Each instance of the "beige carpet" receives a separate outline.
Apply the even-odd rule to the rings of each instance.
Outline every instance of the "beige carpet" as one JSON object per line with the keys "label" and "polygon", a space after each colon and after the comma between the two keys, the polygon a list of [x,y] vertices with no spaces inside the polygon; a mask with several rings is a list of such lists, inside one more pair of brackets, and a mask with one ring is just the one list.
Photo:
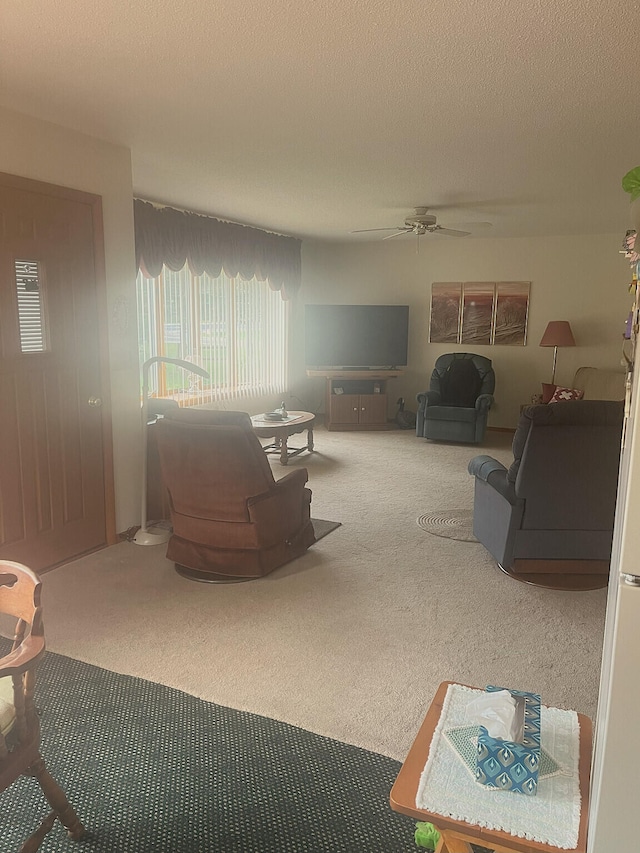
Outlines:
{"label": "beige carpet", "polygon": [[[127,541],[46,574],[44,582],[45,625],[50,649],[110,669],[167,684],[220,704],[269,716],[403,760],[439,682],[450,679],[479,687],[488,683],[539,692],[545,703],[595,714],[606,590],[565,593],[522,585],[504,575],[481,545],[430,535],[415,523],[421,513],[472,505],[473,483],[466,469],[477,448],[430,443],[408,431],[338,433],[317,429],[315,454],[296,457],[288,468],[307,466],[313,495],[312,515],[341,521],[343,525],[315,545],[305,556],[259,581],[228,585],[195,584],[176,575],[161,546],[141,547]],[[511,435],[489,432],[481,451],[509,460]],[[288,470],[272,460],[277,478]]]}

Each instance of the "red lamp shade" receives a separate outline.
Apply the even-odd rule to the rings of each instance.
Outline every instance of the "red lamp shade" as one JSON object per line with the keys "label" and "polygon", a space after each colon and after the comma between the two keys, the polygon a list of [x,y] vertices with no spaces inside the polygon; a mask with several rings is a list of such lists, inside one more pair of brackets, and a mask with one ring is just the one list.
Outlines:
{"label": "red lamp shade", "polygon": [[540,342],[540,346],[547,347],[567,347],[576,345],[569,321],[550,321],[547,326]]}
{"label": "red lamp shade", "polygon": [[576,345],[570,325],[568,321],[550,321],[547,326],[540,342],[540,346],[545,347],[554,347],[553,366],[551,384],[554,385],[557,359],[557,347],[567,347]]}

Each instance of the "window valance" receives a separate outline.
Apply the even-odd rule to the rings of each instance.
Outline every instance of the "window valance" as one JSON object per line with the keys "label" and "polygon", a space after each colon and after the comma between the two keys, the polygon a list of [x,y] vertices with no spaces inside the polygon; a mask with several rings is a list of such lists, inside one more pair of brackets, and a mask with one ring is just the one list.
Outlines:
{"label": "window valance", "polygon": [[301,241],[292,237],[278,235],[247,226],[225,222],[213,218],[168,207],[158,207],[137,198],[134,202],[136,257],[139,269],[148,277],[157,278],[164,265],[177,272],[187,264],[195,276],[205,273],[217,279],[222,269],[230,277],[239,276],[246,280],[257,279],[261,281],[267,280],[272,290],[280,290],[284,299],[292,297],[299,289],[301,280]]}

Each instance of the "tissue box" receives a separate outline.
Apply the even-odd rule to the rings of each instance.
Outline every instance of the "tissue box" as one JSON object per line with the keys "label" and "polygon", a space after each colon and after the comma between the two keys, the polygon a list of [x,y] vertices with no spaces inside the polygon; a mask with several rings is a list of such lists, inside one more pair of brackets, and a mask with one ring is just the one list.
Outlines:
{"label": "tissue box", "polygon": [[[524,714],[524,735],[522,744],[490,737],[485,726],[480,726],[477,747],[477,759],[476,780],[483,785],[493,789],[506,790],[531,796],[536,794],[540,759],[540,695],[508,689],[515,698],[523,698],[525,703]],[[486,686],[486,692],[494,692],[505,688]]]}

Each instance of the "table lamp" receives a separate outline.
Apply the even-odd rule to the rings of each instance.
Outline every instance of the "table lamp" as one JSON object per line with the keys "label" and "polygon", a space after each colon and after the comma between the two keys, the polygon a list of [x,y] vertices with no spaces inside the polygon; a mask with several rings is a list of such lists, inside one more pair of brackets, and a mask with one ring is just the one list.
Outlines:
{"label": "table lamp", "polygon": [[555,377],[558,347],[567,347],[576,345],[569,321],[549,321],[539,345],[543,347],[554,347],[553,364],[551,384],[555,384]]}

